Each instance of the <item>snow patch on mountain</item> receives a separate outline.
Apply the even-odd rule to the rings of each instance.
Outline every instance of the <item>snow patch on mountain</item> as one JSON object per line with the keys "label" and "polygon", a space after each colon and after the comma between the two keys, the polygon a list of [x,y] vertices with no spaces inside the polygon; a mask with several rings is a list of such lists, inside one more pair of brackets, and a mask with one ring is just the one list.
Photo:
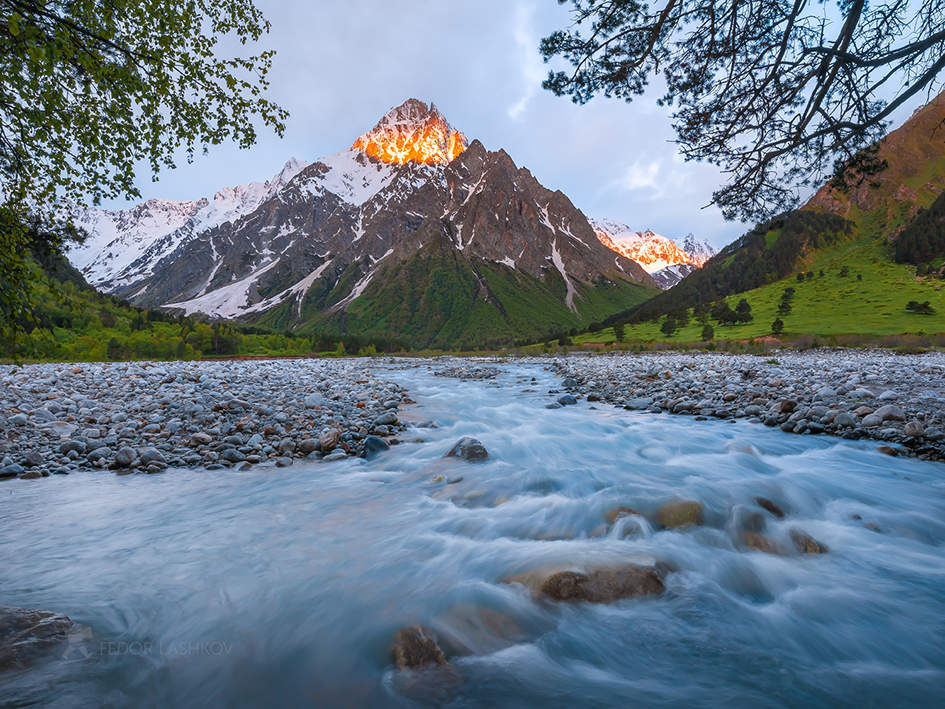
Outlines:
{"label": "snow patch on mountain", "polygon": [[333,193],[344,201],[357,206],[361,206],[390,184],[398,172],[394,166],[369,158],[363,153],[356,150],[346,150],[321,159],[317,162],[328,168],[318,172],[317,176],[310,178],[305,184],[311,195],[321,190]]}
{"label": "snow patch on mountain", "polygon": [[215,194],[213,200],[176,201],[160,199],[150,199],[126,210],[82,209],[75,216],[76,225],[85,229],[88,234],[86,241],[69,249],[66,254],[68,258],[92,284],[99,285],[113,280],[113,287],[127,284],[128,279],[118,280],[122,273],[143,256],[148,255],[148,264],[134,275],[139,278],[150,274],[149,267],[177,248],[188,238],[251,213],[285,187],[306,165],[292,157],[273,178],[267,181],[223,188]]}
{"label": "snow patch on mountain", "polygon": [[281,259],[278,258],[242,279],[189,300],[175,303],[168,303],[163,307],[179,309],[186,315],[197,313],[204,313],[215,317],[231,318],[247,312],[249,308],[249,295],[251,289],[263,274],[275,267]]}
{"label": "snow patch on mountain", "polygon": [[574,297],[576,294],[576,290],[569,277],[566,271],[563,260],[560,253],[557,248],[557,242],[555,238],[552,242],[552,252],[551,257],[552,261],[564,280],[567,289],[566,294],[565,303],[568,308],[574,312],[577,312],[574,302]]}
{"label": "snow patch on mountain", "polygon": [[702,267],[711,258],[716,255],[717,251],[708,241],[696,239],[691,233],[683,241],[682,248],[690,257],[692,262],[697,266]]}
{"label": "snow patch on mountain", "polygon": [[239,311],[243,314],[246,314],[265,311],[280,304],[294,295],[297,299],[297,312],[300,317],[305,295],[314,283],[333,261],[329,260],[319,266],[295,284],[277,294]]}

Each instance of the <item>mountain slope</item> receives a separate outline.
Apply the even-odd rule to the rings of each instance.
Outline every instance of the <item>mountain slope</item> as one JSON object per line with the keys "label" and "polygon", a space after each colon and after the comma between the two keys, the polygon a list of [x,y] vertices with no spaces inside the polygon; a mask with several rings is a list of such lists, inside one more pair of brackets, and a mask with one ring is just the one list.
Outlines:
{"label": "mountain slope", "polygon": [[[252,327],[222,323],[208,324],[158,311],[141,309],[96,291],[65,258],[51,254],[34,254],[27,262],[30,273],[30,313],[20,321],[21,332],[14,337],[0,338],[0,360],[9,358],[66,361],[89,361],[143,359],[186,359],[232,355],[258,355],[275,356],[308,354],[314,349],[312,338],[289,336]],[[399,343],[375,342],[376,348],[403,349]]]}
{"label": "mountain slope", "polygon": [[[95,253],[70,254],[106,290],[143,305],[269,323],[289,328],[408,336],[417,347],[542,336],[622,310],[651,296],[657,284],[638,264],[600,245],[586,218],[561,191],[548,190],[503,151],[491,151],[455,130],[434,106],[411,99],[392,110],[347,150],[305,165],[293,160],[271,181],[233,191],[244,196],[227,209],[206,201],[140,206],[119,214],[93,212],[83,218],[98,235]],[[433,254],[440,265],[451,263],[446,285],[434,281],[431,271],[415,267]],[[483,272],[493,272],[497,263],[510,272],[499,277],[503,299],[490,292]],[[393,289],[405,271],[411,271],[417,282]],[[135,246],[122,258],[109,255],[127,242]],[[431,289],[438,295],[417,301],[415,291]],[[536,318],[529,296],[543,303]],[[479,320],[468,320],[469,312],[486,312]],[[421,304],[423,327],[414,322]]]}
{"label": "mountain slope", "polygon": [[[886,169],[857,183],[847,190],[830,183],[821,188],[801,210],[786,214],[756,228],[726,248],[674,288],[621,315],[611,318],[609,322],[626,321],[637,324],[632,336],[654,336],[651,323],[667,313],[732,296],[744,297],[756,312],[752,323],[718,329],[715,336],[748,337],[770,334],[774,318],[782,319],[785,333],[827,335],[858,334],[935,333],[945,331],[942,267],[945,252],[929,243],[929,250],[915,246],[943,224],[935,221],[945,188],[945,95],[938,96],[880,142],[876,155],[887,162]],[[793,287],[799,300],[786,315],[777,311],[783,292]],[[935,314],[924,316],[905,309],[909,301],[929,302]],[[919,263],[922,269],[893,263],[898,252],[900,261]],[[800,294],[808,293],[804,307],[800,307]]]}

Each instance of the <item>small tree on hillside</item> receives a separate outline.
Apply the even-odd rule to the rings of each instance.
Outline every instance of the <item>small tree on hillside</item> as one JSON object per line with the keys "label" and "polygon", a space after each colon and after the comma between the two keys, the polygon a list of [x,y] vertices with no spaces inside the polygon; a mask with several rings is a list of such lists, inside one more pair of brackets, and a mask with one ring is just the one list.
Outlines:
{"label": "small tree on hillside", "polygon": [[751,313],[751,309],[750,305],[745,298],[741,298],[735,308],[736,321],[740,323],[746,323],[752,321],[753,317]]}
{"label": "small tree on hillside", "polygon": [[783,321],[779,318],[778,318],[773,321],[771,328],[773,334],[778,335],[783,332],[784,325]]}
{"label": "small tree on hillside", "polygon": [[613,326],[615,339],[619,342],[623,342],[625,338],[625,325],[622,323],[618,323]]}
{"label": "small tree on hillside", "polygon": [[667,315],[664,320],[660,328],[662,333],[668,337],[672,337],[676,331],[677,327],[677,322],[671,315]]}
{"label": "small tree on hillside", "polygon": [[703,341],[711,341],[714,337],[714,330],[712,326],[708,324],[705,324],[702,330],[701,336]]}
{"label": "small tree on hillside", "polygon": [[699,302],[693,309],[693,315],[698,322],[706,323],[709,315],[709,308],[708,304],[704,302]]}
{"label": "small tree on hillside", "polygon": [[713,305],[710,312],[712,317],[720,324],[724,325],[736,322],[737,318],[735,313],[728,304],[727,301],[722,300],[714,304]]}

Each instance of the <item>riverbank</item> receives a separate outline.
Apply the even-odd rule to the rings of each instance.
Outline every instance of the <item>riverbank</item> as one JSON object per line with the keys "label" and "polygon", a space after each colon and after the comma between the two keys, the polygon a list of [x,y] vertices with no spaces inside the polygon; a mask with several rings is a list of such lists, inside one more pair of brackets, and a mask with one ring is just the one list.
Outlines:
{"label": "riverbank", "polygon": [[690,415],[697,419],[746,419],[795,434],[829,434],[848,439],[882,440],[884,453],[945,461],[945,354],[899,355],[880,350],[779,351],[776,358],[715,353],[577,354],[527,358],[426,359],[356,358],[139,363],[45,364],[0,367],[0,404],[6,413],[0,423],[0,479],[32,479],[90,469],[154,473],[173,467],[220,469],[267,464],[286,467],[299,460],[332,461],[352,456],[370,457],[398,443],[403,427],[397,411],[411,400],[395,381],[378,379],[370,370],[382,362],[397,362],[404,367],[430,367],[438,375],[468,380],[490,380],[498,373],[495,363],[541,365],[561,376],[566,394],[550,390],[549,406],[567,405],[580,397],[638,411]]}
{"label": "riverbank", "polygon": [[367,457],[388,448],[402,428],[396,412],[406,398],[402,387],[375,379],[364,367],[365,360],[306,359],[261,361],[56,364],[0,367],[0,407],[5,412],[0,428],[0,478],[36,478],[91,469],[109,469],[121,474],[133,472],[159,472],[169,467],[200,467],[212,470],[270,462],[285,468],[300,459],[336,460],[358,455]]}
{"label": "riverbank", "polygon": [[945,452],[945,354],[939,352],[906,355],[876,350],[818,350],[814,351],[778,351],[775,357],[725,354],[664,352],[631,355],[576,355],[554,358],[550,363],[570,392],[633,410],[690,415],[696,418],[746,419],[795,434],[830,434],[853,440],[867,438],[894,444],[883,448],[886,453],[944,461]]}

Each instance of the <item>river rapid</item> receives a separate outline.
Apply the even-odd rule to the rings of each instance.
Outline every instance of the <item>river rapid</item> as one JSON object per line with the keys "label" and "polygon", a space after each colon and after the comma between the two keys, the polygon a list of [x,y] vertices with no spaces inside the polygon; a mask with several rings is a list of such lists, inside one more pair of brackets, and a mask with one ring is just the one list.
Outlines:
{"label": "river rapid", "polygon": [[[756,424],[630,412],[592,403],[546,409],[561,381],[538,365],[505,365],[496,379],[469,381],[433,375],[435,363],[375,365],[374,374],[405,386],[417,403],[400,411],[413,424],[391,450],[373,459],[217,471],[172,469],[163,474],[119,476],[104,471],[71,474],[43,483],[0,486],[0,605],[53,610],[67,615],[88,631],[34,668],[0,674],[0,706],[630,706],[941,706],[945,701],[945,465],[882,455],[876,443],[787,434]],[[660,561],[671,567],[663,595],[598,605],[544,601],[510,579],[535,569],[602,567]],[[739,548],[734,530],[758,495],[772,500],[787,513],[783,521],[767,514],[764,533],[788,547],[788,530],[801,529],[831,549],[823,555],[771,554]],[[418,624],[433,629],[450,662],[446,668],[398,672],[391,662],[391,641],[400,628]],[[652,517],[663,504],[678,499],[698,500],[705,506],[705,525],[679,530],[657,530]],[[478,464],[442,457],[458,438],[469,435],[483,441],[490,458]],[[623,504],[643,513],[606,525],[606,513]]]}

